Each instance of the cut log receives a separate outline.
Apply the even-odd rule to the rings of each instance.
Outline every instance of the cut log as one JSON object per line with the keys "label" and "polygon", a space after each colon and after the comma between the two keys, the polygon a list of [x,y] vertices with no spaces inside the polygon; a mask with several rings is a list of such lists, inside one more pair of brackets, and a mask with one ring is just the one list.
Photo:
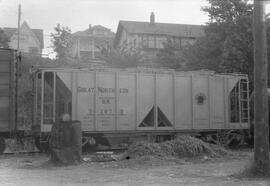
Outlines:
{"label": "cut log", "polygon": [[52,128],[51,134],[50,147],[51,160],[54,164],[67,165],[72,165],[80,163],[82,160],[82,147],[81,142],[82,144],[81,123],[78,121],[69,121],[67,122],[63,122],[55,123]]}

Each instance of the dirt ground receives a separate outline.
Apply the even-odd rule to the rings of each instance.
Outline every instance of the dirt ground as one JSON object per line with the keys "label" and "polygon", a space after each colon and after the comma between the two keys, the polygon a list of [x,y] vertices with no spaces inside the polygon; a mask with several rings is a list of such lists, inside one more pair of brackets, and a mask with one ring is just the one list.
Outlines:
{"label": "dirt ground", "polygon": [[89,155],[84,155],[84,159],[88,160],[79,165],[75,166],[58,167],[51,164],[48,156],[39,154],[29,155],[12,155],[0,157],[0,185],[11,186],[15,185],[26,186],[45,186],[64,185],[68,186],[75,185],[104,185],[113,186],[132,185],[136,186],[143,185],[156,185],[160,186],[165,185],[211,185],[215,186],[220,185],[225,185],[229,186],[236,185],[270,185],[270,179],[248,179],[244,178],[240,179],[230,176],[235,174],[246,168],[252,158],[252,152],[245,150],[246,151],[236,152],[237,155],[233,157],[219,158],[212,159],[205,156],[193,159],[177,159],[170,156],[164,160],[148,157],[138,160],[127,160],[108,162],[93,162],[89,161]]}

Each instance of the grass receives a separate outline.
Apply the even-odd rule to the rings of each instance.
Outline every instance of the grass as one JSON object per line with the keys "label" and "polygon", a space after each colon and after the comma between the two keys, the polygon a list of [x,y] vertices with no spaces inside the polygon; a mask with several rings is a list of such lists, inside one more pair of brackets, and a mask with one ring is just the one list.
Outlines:
{"label": "grass", "polygon": [[237,178],[239,179],[246,178],[270,178],[270,168],[269,166],[268,170],[264,171],[261,169],[257,167],[256,166],[253,157],[252,160],[251,158],[249,162],[248,160],[248,163],[244,169],[240,172],[234,175],[231,176]]}

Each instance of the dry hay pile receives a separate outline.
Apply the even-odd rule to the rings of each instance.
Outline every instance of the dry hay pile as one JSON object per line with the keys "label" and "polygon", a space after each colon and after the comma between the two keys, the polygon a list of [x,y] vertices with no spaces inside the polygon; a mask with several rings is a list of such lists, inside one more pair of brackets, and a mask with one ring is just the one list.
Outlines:
{"label": "dry hay pile", "polygon": [[206,155],[212,157],[219,157],[228,155],[232,155],[232,152],[220,146],[219,146],[212,144],[207,143],[197,138],[191,136],[183,135],[184,136],[180,136],[173,140],[160,143],[152,143],[143,141],[137,142],[131,145],[128,149],[125,154],[125,157],[136,158],[142,157],[145,156],[153,156],[164,157],[168,156],[187,157],[193,157],[201,155]]}

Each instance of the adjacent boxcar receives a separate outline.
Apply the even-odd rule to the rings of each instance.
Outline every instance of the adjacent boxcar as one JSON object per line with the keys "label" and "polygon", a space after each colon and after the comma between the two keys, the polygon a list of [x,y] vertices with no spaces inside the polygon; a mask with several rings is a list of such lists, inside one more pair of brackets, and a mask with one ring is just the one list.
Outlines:
{"label": "adjacent boxcar", "polygon": [[15,68],[16,58],[16,54],[14,50],[6,49],[0,49],[0,132],[3,133],[9,133],[15,130],[16,124],[15,126],[16,118],[15,110],[16,83],[15,72],[16,72]]}
{"label": "adjacent boxcar", "polygon": [[41,137],[43,140],[49,136],[45,135],[50,131],[53,124],[64,113],[69,113],[73,120],[80,120],[86,141],[92,143],[96,141],[99,135],[110,137],[115,136],[151,135],[157,136],[182,133],[197,133],[201,135],[223,130],[229,131],[227,136],[232,135],[231,131],[245,129],[249,129],[249,93],[248,80],[247,76],[238,74],[219,74],[209,71],[179,72],[164,70],[123,70],[109,69],[93,70],[89,69],[63,68],[64,69],[39,68],[35,74],[36,87],[35,106],[35,125],[40,126],[40,130],[44,137]]}
{"label": "adjacent boxcar", "polygon": [[17,115],[16,112],[16,81],[16,66],[17,58],[16,51],[9,49],[0,49],[0,152],[3,152],[5,148],[5,138],[8,138],[12,136],[16,130]]}

